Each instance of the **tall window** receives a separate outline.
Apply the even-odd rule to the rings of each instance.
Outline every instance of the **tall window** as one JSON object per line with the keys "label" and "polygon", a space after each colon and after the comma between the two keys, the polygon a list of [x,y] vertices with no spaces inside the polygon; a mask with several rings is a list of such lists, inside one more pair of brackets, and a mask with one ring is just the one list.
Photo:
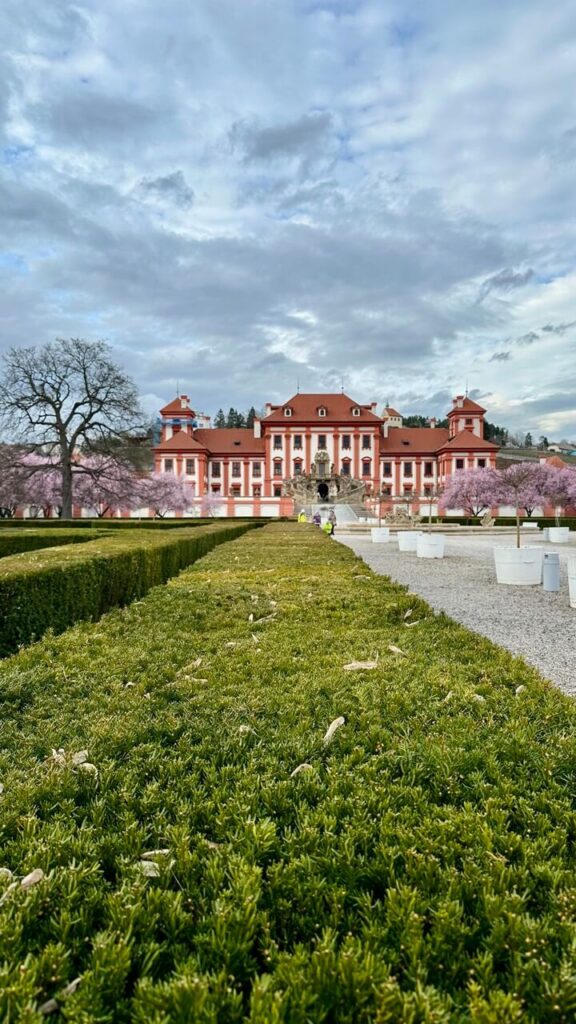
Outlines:
{"label": "tall window", "polygon": [[302,449],[302,435],[300,434],[295,434],[293,438],[293,443],[294,449]]}
{"label": "tall window", "polygon": [[424,476],[428,477],[433,475],[433,463],[430,461],[424,461]]}
{"label": "tall window", "polygon": [[275,477],[282,477],[282,459],[274,459],[274,465],[273,472]]}
{"label": "tall window", "polygon": [[281,450],[282,448],[282,436],[280,435],[274,435],[273,440],[273,446],[274,450]]}
{"label": "tall window", "polygon": [[254,485],[253,488],[253,497],[258,499],[261,495],[261,485]]}
{"label": "tall window", "polygon": [[273,493],[274,493],[274,497],[279,498],[282,496],[282,490],[281,486],[274,486]]}
{"label": "tall window", "polygon": [[164,462],[164,471],[167,473],[172,473],[174,470],[174,460],[172,459],[165,459]]}
{"label": "tall window", "polygon": [[211,463],[211,474],[213,478],[219,478],[221,474],[221,465],[219,461],[216,461]]}
{"label": "tall window", "polygon": [[342,434],[342,449],[347,450],[351,448],[351,434]]}
{"label": "tall window", "polygon": [[484,458],[478,458],[477,460],[477,464],[478,468],[485,468],[486,466],[486,459]]}
{"label": "tall window", "polygon": [[362,438],[362,449],[365,450],[369,450],[371,447],[371,439],[370,435],[363,435]]}
{"label": "tall window", "polygon": [[319,435],[318,438],[318,447],[321,451],[326,449],[326,435]]}
{"label": "tall window", "polygon": [[260,478],[262,474],[261,473],[261,463],[259,462],[254,462],[252,466],[252,469],[253,477],[258,478]]}
{"label": "tall window", "polygon": [[295,476],[303,474],[302,473],[302,460],[298,459],[294,461],[294,474]]}
{"label": "tall window", "polygon": [[185,468],[186,475],[194,475],[195,471],[195,459],[186,459]]}
{"label": "tall window", "polygon": [[241,476],[241,463],[238,461],[232,461],[232,472],[231,474],[233,478],[237,478]]}
{"label": "tall window", "polygon": [[362,459],[362,476],[367,477],[371,476],[371,459]]}
{"label": "tall window", "polygon": [[405,462],[404,465],[404,477],[412,477],[413,473],[413,466],[412,462]]}
{"label": "tall window", "polygon": [[341,474],[346,476],[350,476],[350,461],[345,459],[342,463],[341,470]]}
{"label": "tall window", "polygon": [[392,462],[384,461],[382,468],[382,473],[384,477],[388,477],[392,475]]}
{"label": "tall window", "polygon": [[463,470],[465,467],[465,462],[464,458],[456,458],[455,464],[456,468],[456,470]]}

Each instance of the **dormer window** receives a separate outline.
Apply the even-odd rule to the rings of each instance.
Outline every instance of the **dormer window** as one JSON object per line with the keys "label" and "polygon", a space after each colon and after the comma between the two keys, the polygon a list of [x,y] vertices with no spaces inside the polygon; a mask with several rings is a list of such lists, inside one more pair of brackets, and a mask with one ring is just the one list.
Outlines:
{"label": "dormer window", "polygon": [[292,415],[292,408],[290,407],[285,407],[284,412],[284,416],[287,417],[291,417]]}
{"label": "dormer window", "polygon": [[322,406],[318,408],[318,415],[321,417],[326,417],[327,411],[325,407]]}
{"label": "dormer window", "polygon": [[359,417],[361,411],[359,407],[354,407],[352,410],[352,415],[355,417]]}

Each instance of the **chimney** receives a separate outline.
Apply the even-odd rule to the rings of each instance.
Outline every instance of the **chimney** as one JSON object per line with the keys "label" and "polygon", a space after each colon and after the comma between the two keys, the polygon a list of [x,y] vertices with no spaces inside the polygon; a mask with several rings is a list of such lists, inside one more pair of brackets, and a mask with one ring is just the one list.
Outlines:
{"label": "chimney", "polygon": [[430,428],[435,428],[436,426],[437,421],[435,417],[431,417],[429,420],[429,424]]}
{"label": "chimney", "polygon": [[253,426],[254,434],[254,438],[261,438],[261,421],[255,417]]}

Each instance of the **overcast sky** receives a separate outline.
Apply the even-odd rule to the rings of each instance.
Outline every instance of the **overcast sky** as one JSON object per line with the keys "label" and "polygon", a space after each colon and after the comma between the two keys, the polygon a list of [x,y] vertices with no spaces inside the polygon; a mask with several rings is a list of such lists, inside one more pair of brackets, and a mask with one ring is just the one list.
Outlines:
{"label": "overcast sky", "polygon": [[403,412],[444,415],[452,395],[466,388],[487,407],[491,421],[556,437],[576,437],[576,19],[574,0],[485,0],[476,3],[448,0],[1,0],[0,34],[4,51],[0,81],[1,348],[40,343],[59,337],[105,338],[137,383],[150,414],[181,390],[203,411],[285,400],[296,391],[346,390],[359,401],[390,402]]}

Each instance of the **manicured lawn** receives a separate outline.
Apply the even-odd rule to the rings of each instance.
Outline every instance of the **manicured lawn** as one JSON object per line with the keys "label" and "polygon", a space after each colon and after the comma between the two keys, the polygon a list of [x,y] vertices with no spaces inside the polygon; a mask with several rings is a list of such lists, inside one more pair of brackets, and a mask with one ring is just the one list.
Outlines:
{"label": "manicured lawn", "polygon": [[[9,1021],[67,1020],[77,1022],[314,1022],[474,1022],[478,1024],[573,1021],[576,1015],[575,716],[572,704],[520,661],[429,610],[423,602],[370,573],[351,553],[309,527],[275,524],[223,545],[144,599],[30,648],[1,664],[0,866],[10,870],[0,881],[0,1018]],[[345,720],[324,743],[328,726],[342,715]],[[344,668],[354,662],[378,663],[375,668]]]}

